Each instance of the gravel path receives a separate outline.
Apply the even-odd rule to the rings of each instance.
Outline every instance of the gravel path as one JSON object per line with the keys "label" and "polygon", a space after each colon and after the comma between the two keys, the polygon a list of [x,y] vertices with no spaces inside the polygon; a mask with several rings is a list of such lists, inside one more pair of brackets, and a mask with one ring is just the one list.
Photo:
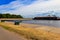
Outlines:
{"label": "gravel path", "polygon": [[17,34],[13,32],[11,32],[7,30],[3,29],[5,28],[0,27],[0,40],[26,40],[26,39]]}

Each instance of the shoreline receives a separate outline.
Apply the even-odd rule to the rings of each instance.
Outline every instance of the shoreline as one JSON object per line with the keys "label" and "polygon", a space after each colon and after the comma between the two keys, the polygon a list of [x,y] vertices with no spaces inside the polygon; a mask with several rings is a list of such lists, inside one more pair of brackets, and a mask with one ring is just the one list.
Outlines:
{"label": "shoreline", "polygon": [[[60,28],[59,27],[49,26],[41,25],[33,24],[23,23],[18,24],[20,25],[14,25],[17,26],[19,27],[20,26],[27,28],[33,28],[39,30],[41,29],[44,30],[57,33],[60,33]],[[8,24],[13,24],[13,25],[15,24],[12,22],[4,22]]]}
{"label": "shoreline", "polygon": [[51,27],[56,28],[60,28],[60,27],[53,26],[43,25],[35,24],[25,23],[21,23],[21,25],[27,26],[33,28],[45,27],[43,26],[47,27]]}
{"label": "shoreline", "polygon": [[22,26],[25,27],[34,28],[38,30],[42,29],[43,30],[50,31],[51,32],[60,33],[60,28],[59,27],[49,26],[41,25],[29,24],[25,23],[21,23]]}
{"label": "shoreline", "polygon": [[[54,27],[51,28],[47,26],[41,26],[40,24],[40,26],[36,28],[30,27],[31,26],[36,26],[38,25],[30,24],[25,24],[15,25],[11,22],[0,22],[0,26],[4,27],[3,28],[8,30],[11,31],[15,32],[19,34],[25,38],[29,39],[28,40],[32,39],[30,40],[46,40],[44,39],[49,40],[60,40],[60,33],[56,32],[58,31],[58,28],[54,28]],[[45,30],[45,29],[49,29],[50,30]],[[45,28],[44,29],[44,27],[45,27]],[[60,29],[60,28],[59,27],[59,29]],[[52,31],[52,29],[53,29],[53,30]],[[55,30],[56,30],[56,31],[55,32]],[[59,32],[60,32],[60,31],[59,30]]]}

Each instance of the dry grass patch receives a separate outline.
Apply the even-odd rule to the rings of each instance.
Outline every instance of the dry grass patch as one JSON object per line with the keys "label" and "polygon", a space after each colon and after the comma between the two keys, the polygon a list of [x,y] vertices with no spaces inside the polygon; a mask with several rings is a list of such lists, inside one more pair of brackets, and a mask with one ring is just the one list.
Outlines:
{"label": "dry grass patch", "polygon": [[56,27],[53,27],[49,26],[51,27],[45,26],[46,27],[42,26],[44,27],[39,27],[35,28],[38,30],[42,30],[40,29],[44,30],[56,33],[59,33],[60,35],[60,28]]}
{"label": "dry grass patch", "polygon": [[39,30],[32,28],[23,27],[19,25],[13,25],[13,23],[0,23],[0,27],[1,25],[2,27],[11,31],[13,31],[25,37],[29,40],[60,40],[60,34],[51,32],[44,30],[41,29]]}

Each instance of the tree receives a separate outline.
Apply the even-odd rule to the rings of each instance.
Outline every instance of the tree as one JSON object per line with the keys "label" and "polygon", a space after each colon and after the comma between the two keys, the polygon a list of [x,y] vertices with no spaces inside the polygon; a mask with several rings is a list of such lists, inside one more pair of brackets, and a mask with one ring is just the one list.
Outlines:
{"label": "tree", "polygon": [[20,15],[10,14],[8,13],[6,14],[0,14],[0,18],[24,18]]}

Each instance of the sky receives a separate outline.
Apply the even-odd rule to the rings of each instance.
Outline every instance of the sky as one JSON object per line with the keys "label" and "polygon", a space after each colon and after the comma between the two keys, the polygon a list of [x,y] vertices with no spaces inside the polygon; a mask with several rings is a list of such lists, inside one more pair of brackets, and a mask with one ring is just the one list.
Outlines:
{"label": "sky", "polygon": [[0,0],[0,13],[7,13],[14,14],[19,15],[17,14],[24,16],[22,17],[28,18],[38,16],[42,16],[47,14],[51,14],[50,15],[52,14],[55,15],[60,16],[60,0]]}

